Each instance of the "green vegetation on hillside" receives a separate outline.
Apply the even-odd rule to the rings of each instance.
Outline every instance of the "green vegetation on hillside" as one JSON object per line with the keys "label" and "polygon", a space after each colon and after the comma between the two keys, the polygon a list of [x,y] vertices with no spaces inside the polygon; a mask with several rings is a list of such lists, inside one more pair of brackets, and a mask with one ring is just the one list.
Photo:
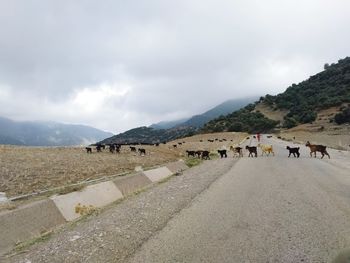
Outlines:
{"label": "green vegetation on hillside", "polygon": [[350,105],[346,106],[348,107],[344,107],[340,113],[336,114],[334,119],[337,124],[350,123]]}
{"label": "green vegetation on hillside", "polygon": [[153,144],[157,143],[166,142],[191,135],[194,135],[195,129],[191,127],[180,127],[169,129],[157,129],[146,127],[138,127],[140,128],[135,128],[128,131],[111,137],[99,142],[105,144],[114,143],[129,144],[134,143]]}
{"label": "green vegetation on hillside", "polygon": [[341,104],[350,102],[350,57],[346,58],[338,61],[338,63],[330,65],[326,64],[323,71],[298,84],[294,84],[287,88],[286,92],[276,95],[278,96],[267,95],[264,97],[260,98],[260,101],[268,105],[275,110],[289,110],[288,114],[285,116],[284,127],[290,128],[303,123],[311,123],[317,118],[317,111],[334,106],[340,106]]}
{"label": "green vegetation on hillside", "polygon": [[222,132],[226,131],[237,132],[247,132],[252,133],[263,132],[267,132],[273,129],[279,122],[266,118],[262,113],[258,112],[254,112],[255,104],[250,104],[243,108],[228,115],[220,117],[209,122],[203,127],[202,132]]}

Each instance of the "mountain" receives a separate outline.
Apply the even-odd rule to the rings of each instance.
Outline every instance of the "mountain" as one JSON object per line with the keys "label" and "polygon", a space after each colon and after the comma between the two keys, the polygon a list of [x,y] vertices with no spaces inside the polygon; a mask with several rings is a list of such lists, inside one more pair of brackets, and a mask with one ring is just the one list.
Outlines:
{"label": "mountain", "polygon": [[251,98],[238,99],[234,99],[228,100],[207,111],[204,113],[199,115],[195,115],[185,122],[179,125],[180,126],[190,126],[198,128],[201,128],[206,123],[215,118],[219,117],[219,116],[228,114],[239,109],[256,100],[259,97],[249,97]]}
{"label": "mountain", "polygon": [[84,125],[74,125],[51,122],[20,122],[11,120],[6,118],[0,117],[0,144],[24,145],[27,146],[69,146],[85,144],[89,144],[110,136],[114,134],[106,132]]}
{"label": "mountain", "polygon": [[244,99],[236,99],[228,100],[200,115],[196,115],[186,120],[169,121],[165,121],[153,124],[149,127],[141,127],[132,129],[99,142],[103,144],[110,143],[118,143],[122,144],[139,143],[152,144],[161,142],[165,142],[192,135],[197,132],[198,128],[202,127],[205,123],[214,118],[227,113],[238,109],[250,102],[254,101],[255,98],[248,98]]}
{"label": "mountain", "polygon": [[138,143],[147,144],[152,144],[170,141],[179,138],[188,136],[194,133],[195,129],[191,127],[176,127],[169,129],[156,129],[148,127],[139,127],[127,131],[123,133],[116,135],[101,141],[98,143],[105,144],[115,143],[122,144],[134,144]]}
{"label": "mountain", "polygon": [[181,124],[182,123],[186,122],[189,119],[187,118],[183,119],[181,119],[173,121],[162,121],[155,124],[153,124],[149,126],[150,128],[159,129],[167,129],[172,128]]}
{"label": "mountain", "polygon": [[[262,97],[256,103],[248,105],[242,109],[227,115],[211,120],[202,128],[201,132],[241,131],[252,132],[265,132],[273,129],[279,124],[285,128],[291,128],[300,124],[309,123],[316,121],[318,114],[327,109],[334,107],[338,108],[339,113],[334,115],[328,115],[328,122],[342,123],[349,122],[350,84],[350,58],[348,57],[330,65],[326,64],[323,71],[298,84],[293,84],[282,93],[275,96],[269,95]],[[275,117],[280,114],[280,117],[273,120],[266,117],[268,116]],[[262,109],[270,114],[265,114]]]}
{"label": "mountain", "polygon": [[267,95],[261,98],[261,102],[274,110],[284,110],[288,112],[284,117],[283,125],[287,128],[293,127],[299,124],[310,123],[316,120],[317,114],[320,110],[341,106],[342,104],[350,102],[350,57],[347,57],[334,64],[325,64],[323,71],[298,84],[294,84],[288,88],[285,92],[275,96]]}
{"label": "mountain", "polygon": [[192,126],[190,127],[200,128],[209,121],[222,115],[225,115],[239,109],[252,102],[258,99],[258,97],[248,97],[250,98],[238,99],[234,99],[228,100],[201,114],[192,116],[192,117],[185,119],[173,121],[163,121],[156,124],[152,124],[149,128],[160,129],[167,129],[175,127]]}

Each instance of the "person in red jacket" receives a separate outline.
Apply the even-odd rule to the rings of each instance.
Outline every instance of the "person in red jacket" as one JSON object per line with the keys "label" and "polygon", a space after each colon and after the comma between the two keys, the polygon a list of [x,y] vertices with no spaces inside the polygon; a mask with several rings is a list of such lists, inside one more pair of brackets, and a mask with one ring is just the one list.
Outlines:
{"label": "person in red jacket", "polygon": [[257,133],[257,137],[259,143],[260,141],[260,133]]}

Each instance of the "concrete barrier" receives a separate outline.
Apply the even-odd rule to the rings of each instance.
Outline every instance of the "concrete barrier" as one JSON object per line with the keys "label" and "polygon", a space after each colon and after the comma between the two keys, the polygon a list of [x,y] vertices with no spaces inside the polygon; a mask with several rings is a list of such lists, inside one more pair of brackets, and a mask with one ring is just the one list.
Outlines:
{"label": "concrete barrier", "polygon": [[183,171],[189,168],[188,167],[185,163],[183,163],[185,162],[181,160],[179,161],[173,162],[166,164],[166,166],[171,172],[175,174],[176,173],[182,172]]}
{"label": "concrete barrier", "polygon": [[161,167],[159,168],[158,168],[142,172],[153,182],[157,182],[170,176],[173,174],[167,167]]}
{"label": "concrete barrier", "polygon": [[111,181],[108,181],[97,184],[88,186],[81,191],[74,192],[64,195],[57,195],[49,198],[52,199],[64,217],[67,221],[71,221],[81,216],[86,210],[85,208],[97,208],[102,207],[115,201],[123,197],[122,193],[119,190],[115,184]]}
{"label": "concrete barrier", "polygon": [[20,242],[39,236],[43,233],[57,226],[66,222],[52,200],[47,199],[28,204],[13,210],[0,212],[0,254],[3,254],[11,250],[16,243]]}
{"label": "concrete barrier", "polygon": [[113,181],[117,187],[121,192],[124,196],[134,192],[152,183],[152,181],[141,172],[138,173],[130,176],[129,176],[118,178]]}

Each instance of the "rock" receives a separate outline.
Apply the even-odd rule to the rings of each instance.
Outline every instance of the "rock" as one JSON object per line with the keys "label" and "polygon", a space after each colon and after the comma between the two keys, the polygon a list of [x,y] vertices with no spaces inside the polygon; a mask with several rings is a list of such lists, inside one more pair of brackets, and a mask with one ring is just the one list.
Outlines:
{"label": "rock", "polygon": [[4,192],[0,192],[0,203],[5,203],[9,202],[8,198],[6,197],[6,193]]}

